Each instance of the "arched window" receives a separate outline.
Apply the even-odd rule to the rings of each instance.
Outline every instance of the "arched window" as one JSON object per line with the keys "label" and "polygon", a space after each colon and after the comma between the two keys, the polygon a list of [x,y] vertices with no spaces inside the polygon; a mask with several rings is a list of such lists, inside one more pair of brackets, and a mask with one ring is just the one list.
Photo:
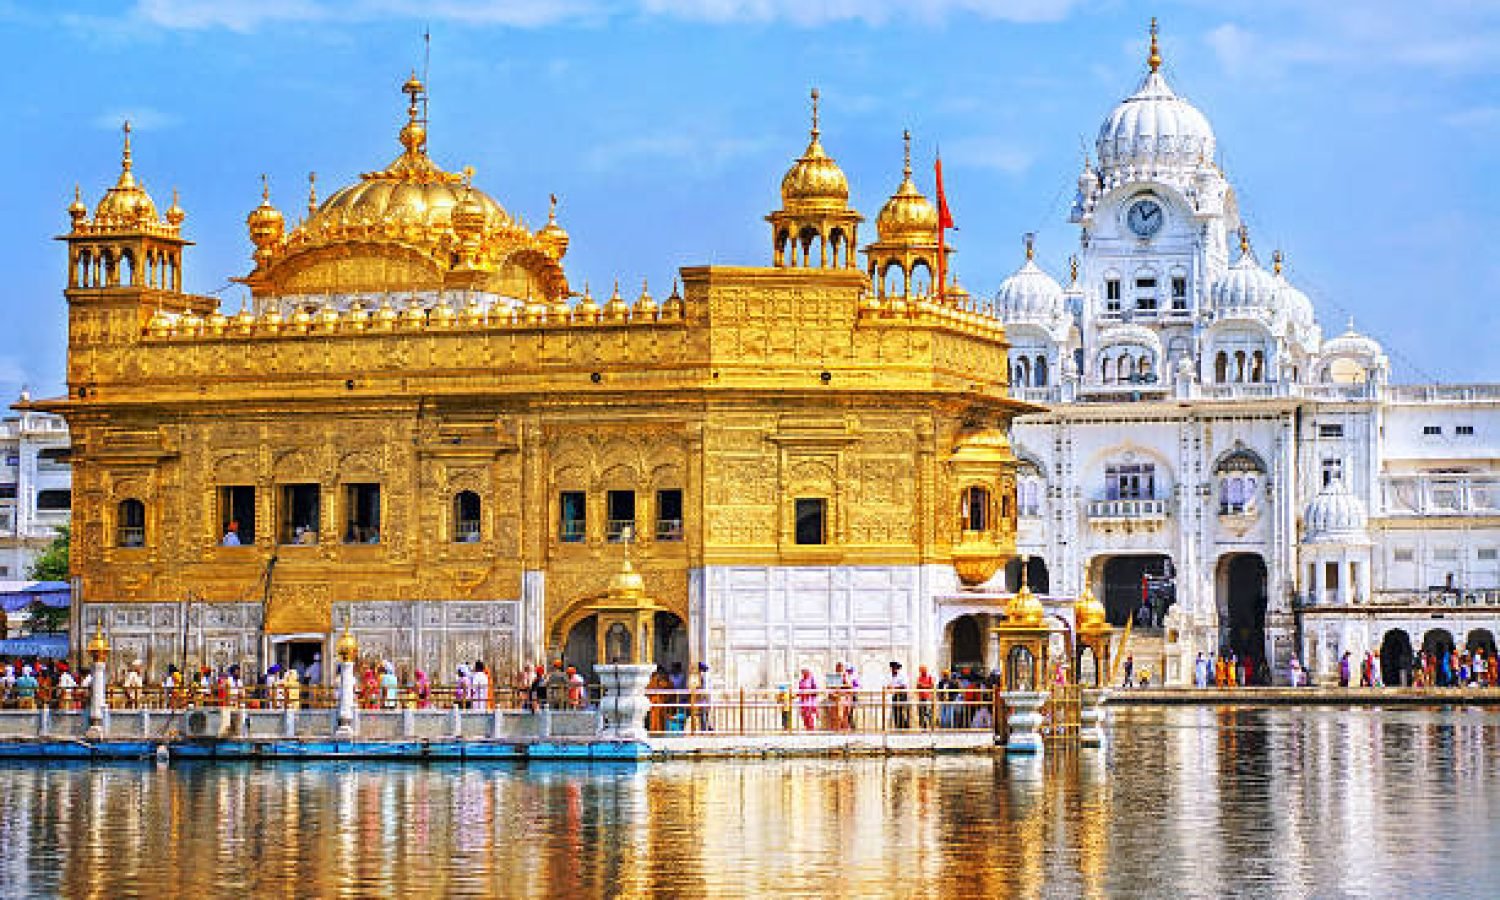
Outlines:
{"label": "arched window", "polygon": [[1264,351],[1257,350],[1252,353],[1250,379],[1254,383],[1260,383],[1265,380],[1264,365]]}
{"label": "arched window", "polygon": [[1246,376],[1246,355],[1244,351],[1235,351],[1234,358],[1235,365],[1234,370],[1234,381],[1237,383],[1244,383]]}
{"label": "arched window", "polygon": [[1112,360],[1106,356],[1101,359],[1101,382],[1105,384],[1112,384],[1114,381],[1114,372]]}
{"label": "arched window", "polygon": [[139,548],[145,546],[145,507],[141,501],[132,498],[121,501],[117,508],[117,546],[124,548]]}
{"label": "arched window", "polygon": [[1045,356],[1040,355],[1036,357],[1034,372],[1034,381],[1037,387],[1047,387],[1048,379],[1048,368],[1047,361]]}
{"label": "arched window", "polygon": [[961,505],[962,528],[966,531],[990,531],[990,492],[983,486],[970,486],[963,491]]}
{"label": "arched window", "polygon": [[477,493],[465,490],[458,493],[454,498],[453,541],[460,543],[475,543],[481,539],[481,500]]}
{"label": "arched window", "polygon": [[1226,382],[1228,378],[1228,358],[1226,352],[1221,350],[1217,353],[1215,361],[1215,382],[1221,384]]}
{"label": "arched window", "polygon": [[1030,361],[1026,356],[1020,356],[1017,362],[1018,372],[1018,380],[1020,385],[1027,386],[1031,385],[1030,372]]}
{"label": "arched window", "polygon": [[1225,455],[1214,468],[1219,480],[1219,511],[1221,515],[1248,515],[1256,512],[1259,491],[1265,477],[1265,464],[1257,454],[1247,448],[1241,447]]}

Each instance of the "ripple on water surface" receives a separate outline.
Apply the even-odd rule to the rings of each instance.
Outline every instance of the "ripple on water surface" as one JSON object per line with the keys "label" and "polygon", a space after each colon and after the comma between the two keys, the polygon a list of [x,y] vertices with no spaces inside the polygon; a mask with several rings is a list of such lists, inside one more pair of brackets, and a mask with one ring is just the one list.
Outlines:
{"label": "ripple on water surface", "polygon": [[1175,896],[1484,895],[1500,871],[1491,849],[1500,843],[1500,713],[1485,710],[1161,708],[1118,708],[1109,748],[1024,761],[973,757],[665,763],[633,766],[288,763],[197,765],[0,764],[0,894],[6,896],[555,896],[751,896],[930,897],[1171,895]]}

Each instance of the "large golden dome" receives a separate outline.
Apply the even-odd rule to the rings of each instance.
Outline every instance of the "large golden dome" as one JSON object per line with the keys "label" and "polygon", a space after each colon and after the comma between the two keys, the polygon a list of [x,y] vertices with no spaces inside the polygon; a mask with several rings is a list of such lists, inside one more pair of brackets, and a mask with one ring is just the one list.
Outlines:
{"label": "large golden dome", "polygon": [[818,90],[812,91],[813,115],[810,144],[784,176],[781,185],[783,208],[789,212],[800,212],[842,210],[848,206],[849,184],[844,173],[821,145],[818,118]]}
{"label": "large golden dome", "polygon": [[532,295],[550,298],[567,294],[567,283],[559,262],[567,247],[565,232],[552,220],[550,232],[534,234],[489,195],[473,186],[471,168],[460,173],[445,171],[428,156],[424,85],[414,75],[401,89],[409,95],[408,120],[399,132],[402,153],[383,169],[361,174],[358,182],[338,190],[319,205],[311,204],[306,220],[281,237],[251,221],[257,268],[246,280],[257,297],[374,292],[410,293],[452,289],[475,290],[516,298]]}

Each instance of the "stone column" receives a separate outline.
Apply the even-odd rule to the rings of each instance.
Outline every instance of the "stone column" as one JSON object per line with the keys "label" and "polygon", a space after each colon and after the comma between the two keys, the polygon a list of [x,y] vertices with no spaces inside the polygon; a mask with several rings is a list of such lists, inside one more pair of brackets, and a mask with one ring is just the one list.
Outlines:
{"label": "stone column", "polygon": [[1043,753],[1044,743],[1040,730],[1043,719],[1039,711],[1048,698],[1048,693],[1036,691],[1012,691],[1002,694],[1009,713],[1007,719],[1009,734],[1005,750],[1009,753],[1037,755]]}
{"label": "stone column", "polygon": [[110,650],[109,644],[102,632],[102,619],[104,612],[99,610],[100,621],[96,626],[96,633],[87,648],[92,660],[88,714],[89,724],[85,734],[86,740],[97,741],[103,739],[107,702],[107,661]]}
{"label": "stone column", "polygon": [[335,733],[335,740],[353,740],[356,736],[355,723],[356,703],[354,664],[358,657],[358,648],[357,641],[350,632],[346,621],[345,632],[336,645],[338,664],[337,697],[337,719],[338,723]]}
{"label": "stone column", "polygon": [[1110,693],[1106,688],[1086,688],[1081,691],[1080,729],[1080,745],[1084,747],[1101,747],[1105,740],[1104,722],[1105,718],[1104,706]]}
{"label": "stone column", "polygon": [[620,741],[644,741],[647,736],[645,717],[651,705],[645,689],[656,666],[649,664],[607,664],[594,667],[605,693],[599,705],[604,717],[603,735],[606,739]]}

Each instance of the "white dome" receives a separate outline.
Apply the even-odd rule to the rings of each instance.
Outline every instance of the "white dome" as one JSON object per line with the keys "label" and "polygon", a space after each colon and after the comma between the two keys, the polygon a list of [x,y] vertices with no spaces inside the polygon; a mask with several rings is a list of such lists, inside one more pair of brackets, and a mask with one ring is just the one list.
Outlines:
{"label": "white dome", "polygon": [[1351,321],[1348,330],[1342,334],[1330,339],[1323,344],[1320,352],[1325,358],[1340,357],[1354,357],[1372,360],[1382,355],[1382,348],[1373,338],[1356,332]]}
{"label": "white dome", "polygon": [[1063,289],[1058,282],[1039,267],[1032,258],[1028,258],[1022,267],[1002,282],[998,292],[997,299],[1002,320],[1008,323],[1014,321],[1037,321],[1050,322],[1065,314],[1065,302]]}
{"label": "white dome", "polygon": [[1150,71],[1136,92],[1119,104],[1100,127],[1095,148],[1103,171],[1132,167],[1149,171],[1173,168],[1194,169],[1201,160],[1213,160],[1216,144],[1213,131],[1206,117],[1196,108],[1173,92],[1159,71]]}
{"label": "white dome", "polygon": [[1278,294],[1281,305],[1289,321],[1299,328],[1306,329],[1312,328],[1316,323],[1314,308],[1310,298],[1281,275],[1278,279]]}
{"label": "white dome", "polygon": [[1319,543],[1360,541],[1366,539],[1367,514],[1364,505],[1347,487],[1341,479],[1335,478],[1319,492],[1309,504],[1304,515],[1304,543]]}
{"label": "white dome", "polygon": [[1243,250],[1240,259],[1225,272],[1213,285],[1210,292],[1212,307],[1217,316],[1244,316],[1270,318],[1277,310],[1278,280],[1259,266],[1252,254]]}

